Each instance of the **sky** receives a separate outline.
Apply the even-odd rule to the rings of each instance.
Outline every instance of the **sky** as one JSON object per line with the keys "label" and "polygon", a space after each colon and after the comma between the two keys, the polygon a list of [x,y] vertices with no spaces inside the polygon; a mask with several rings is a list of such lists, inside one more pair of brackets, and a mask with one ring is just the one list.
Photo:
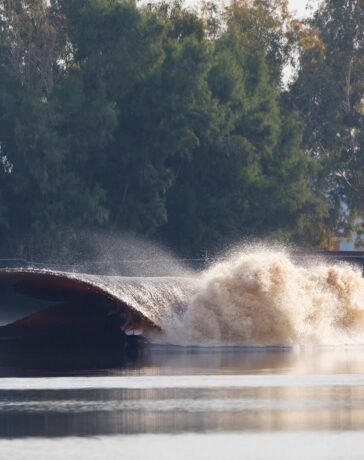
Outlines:
{"label": "sky", "polygon": [[[307,4],[309,3],[314,4],[318,2],[318,0],[288,0],[289,5],[291,12],[295,14],[296,17],[300,18],[307,17],[309,14],[306,9]],[[187,5],[194,6],[199,4],[199,0],[185,0],[185,4]],[[226,3],[226,0],[221,0]]]}
{"label": "sky", "polygon": [[[306,9],[306,5],[310,2],[307,0],[289,0],[289,6],[292,13],[295,13],[295,16],[302,18],[302,17],[306,17],[309,15]],[[314,1],[309,3],[317,3]]]}

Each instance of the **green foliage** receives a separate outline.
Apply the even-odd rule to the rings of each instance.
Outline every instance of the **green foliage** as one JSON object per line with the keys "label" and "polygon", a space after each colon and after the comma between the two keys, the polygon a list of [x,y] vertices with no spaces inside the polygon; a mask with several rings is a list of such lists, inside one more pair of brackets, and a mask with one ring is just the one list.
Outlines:
{"label": "green foliage", "polygon": [[[56,257],[60,241],[66,255],[68,246],[76,245],[84,231],[93,229],[120,230],[163,240],[181,253],[197,256],[205,247],[212,251],[243,237],[273,236],[306,244],[321,244],[326,230],[325,223],[330,210],[324,193],[318,193],[323,164],[301,148],[302,132],[307,146],[307,121],[303,124],[299,119],[306,116],[305,105],[297,115],[293,96],[282,93],[282,76],[293,49],[302,42],[287,11],[287,0],[244,0],[233,3],[221,13],[215,4],[206,4],[202,15],[187,10],[180,1],[138,7],[132,0],[92,0],[12,1],[4,1],[0,20],[0,254],[33,258]],[[298,101],[302,78],[301,74],[294,88]],[[307,59],[303,52],[302,70]]]}
{"label": "green foliage", "polygon": [[[292,239],[303,244],[319,244],[321,233],[307,235],[309,215],[318,218],[314,228],[318,229],[327,209],[321,200],[312,193],[311,178],[317,172],[313,161],[300,150],[302,126],[293,112],[282,113],[280,106],[280,96],[269,66],[270,57],[256,21],[258,12],[244,4],[234,4],[227,14],[228,19],[227,26],[215,41],[208,76],[208,80],[211,96],[217,105],[215,124],[215,135],[210,134],[200,140],[198,148],[191,161],[183,164],[168,199],[169,221],[162,234],[176,246],[188,254],[195,254],[205,248],[217,249],[244,237],[274,236],[285,239]],[[253,27],[246,29],[244,21],[254,18]]]}
{"label": "green foliage", "polygon": [[364,117],[363,103],[364,91],[364,62],[363,58],[364,30],[364,9],[362,0],[325,0],[312,18],[306,22],[299,32],[298,41],[301,56],[298,77],[291,90],[291,97],[300,112],[304,125],[304,147],[321,166],[319,189],[323,190],[332,204],[334,223],[349,225],[358,214],[362,217],[363,209],[364,183],[363,168],[363,139]]}

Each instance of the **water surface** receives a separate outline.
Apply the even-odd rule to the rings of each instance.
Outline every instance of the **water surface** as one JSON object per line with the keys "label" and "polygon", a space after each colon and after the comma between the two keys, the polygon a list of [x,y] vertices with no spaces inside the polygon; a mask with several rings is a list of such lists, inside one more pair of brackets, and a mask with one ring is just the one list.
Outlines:
{"label": "water surface", "polygon": [[363,459],[364,452],[364,348],[342,349],[211,349],[158,347],[151,349],[142,357],[126,360],[116,352],[107,356],[88,350],[37,353],[27,352],[0,355],[0,448],[3,458],[113,458],[120,455],[129,459],[242,459]]}

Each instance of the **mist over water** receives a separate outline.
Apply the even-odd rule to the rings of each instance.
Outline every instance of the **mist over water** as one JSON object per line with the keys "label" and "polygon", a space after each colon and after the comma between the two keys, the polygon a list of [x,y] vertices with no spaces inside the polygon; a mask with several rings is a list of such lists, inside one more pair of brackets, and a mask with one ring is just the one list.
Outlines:
{"label": "mist over water", "polygon": [[329,345],[360,344],[364,343],[364,281],[360,268],[344,263],[330,263],[320,260],[311,260],[303,264],[293,260],[286,250],[255,246],[243,248],[223,261],[214,265],[200,275],[196,292],[189,301],[181,315],[172,315],[163,324],[168,341],[185,345],[281,345],[312,344]]}
{"label": "mist over water", "polygon": [[177,258],[171,251],[154,241],[149,241],[126,233],[94,231],[84,231],[72,243],[66,242],[64,247],[56,245],[49,254],[40,256],[29,264],[34,268],[41,268],[79,273],[86,273],[112,276],[115,275],[139,277],[158,276],[191,276],[194,270],[182,260]]}

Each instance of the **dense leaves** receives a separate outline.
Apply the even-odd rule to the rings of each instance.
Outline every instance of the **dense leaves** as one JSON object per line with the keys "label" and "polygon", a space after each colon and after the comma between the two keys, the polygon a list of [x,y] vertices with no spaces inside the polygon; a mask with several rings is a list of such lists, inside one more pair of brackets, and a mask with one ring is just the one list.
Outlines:
{"label": "dense leaves", "polygon": [[298,32],[298,46],[300,51],[301,61],[298,77],[291,90],[291,96],[304,122],[304,145],[314,159],[321,164],[321,173],[318,177],[319,187],[331,202],[333,222],[341,222],[345,227],[355,222],[355,216],[363,217],[364,179],[364,137],[364,14],[364,4],[362,0],[326,0],[312,18],[306,21]]}
{"label": "dense leaves", "polygon": [[[0,5],[0,255],[34,258],[56,258],[62,250],[65,256],[90,230],[124,231],[161,240],[183,254],[198,256],[202,250],[214,251],[244,237],[274,237],[307,245],[324,244],[329,226],[337,226],[343,201],[357,210],[359,202],[346,186],[360,183],[363,93],[360,15],[363,10],[359,3],[327,0],[309,24],[299,24],[289,16],[286,0],[238,0],[222,11],[212,3],[206,3],[201,14],[188,11],[180,2],[138,6],[129,0],[1,0]],[[283,78],[293,52],[301,55],[298,77],[290,89],[284,86]],[[348,13],[340,20],[339,9]]]}

